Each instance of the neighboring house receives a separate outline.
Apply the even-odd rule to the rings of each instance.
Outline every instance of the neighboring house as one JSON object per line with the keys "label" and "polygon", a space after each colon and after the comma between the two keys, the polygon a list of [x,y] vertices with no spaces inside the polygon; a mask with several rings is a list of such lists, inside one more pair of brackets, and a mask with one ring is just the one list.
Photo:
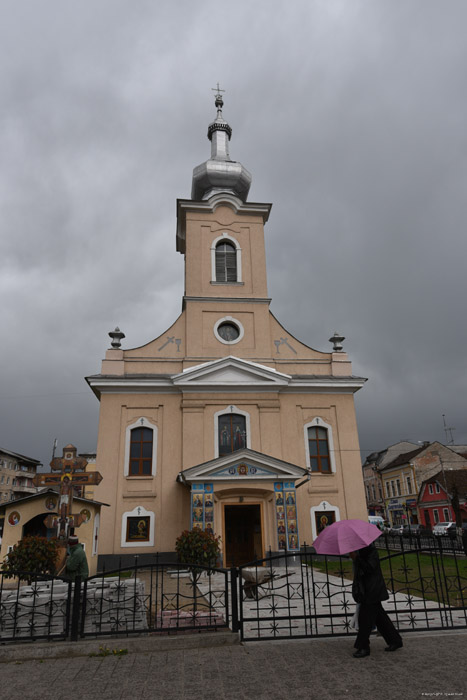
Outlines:
{"label": "neighboring house", "polygon": [[418,505],[421,523],[430,528],[438,522],[449,521],[456,522],[456,500],[458,503],[459,513],[462,522],[467,522],[467,469],[454,469],[446,468],[422,482],[418,498]]}
{"label": "neighboring house", "polygon": [[23,497],[25,495],[36,493],[36,488],[33,484],[33,479],[36,474],[37,468],[42,463],[39,461],[0,447],[0,504]]}
{"label": "neighboring house", "polygon": [[[269,551],[298,551],[303,543],[311,544],[324,525],[343,518],[366,518],[366,511],[353,395],[366,380],[352,375],[351,363],[342,348],[343,336],[333,335],[331,352],[317,351],[294,338],[271,313],[268,293],[264,233],[272,205],[246,201],[252,175],[229,155],[230,127],[222,116],[222,97],[216,96],[217,118],[208,128],[212,158],[193,170],[192,199],[177,200],[177,250],[185,257],[185,287],[181,315],[166,332],[139,348],[121,349],[122,331],[115,330],[100,373],[86,378],[100,402],[97,467],[104,480],[93,492],[111,505],[102,513],[101,550],[107,556],[106,565],[116,564],[122,555],[135,555],[152,562],[156,550],[168,558],[175,556],[175,540],[184,529],[199,528],[221,536],[222,561],[226,567],[264,556]],[[147,307],[147,318],[157,321],[157,308]],[[288,256],[289,274],[293,274],[293,260]],[[283,238],[286,251],[292,230]],[[320,261],[310,259],[310,270]]]}
{"label": "neighboring house", "polygon": [[391,525],[420,522],[420,513],[418,505],[418,496],[421,483],[429,479],[443,469],[467,469],[467,460],[452,449],[438,442],[434,442],[404,454],[400,455],[380,469],[386,510]]}
{"label": "neighboring house", "polygon": [[368,515],[379,515],[388,519],[381,475],[381,470],[388,464],[403,453],[411,452],[418,447],[415,444],[407,441],[401,441],[381,451],[370,454],[366,459],[362,467]]}

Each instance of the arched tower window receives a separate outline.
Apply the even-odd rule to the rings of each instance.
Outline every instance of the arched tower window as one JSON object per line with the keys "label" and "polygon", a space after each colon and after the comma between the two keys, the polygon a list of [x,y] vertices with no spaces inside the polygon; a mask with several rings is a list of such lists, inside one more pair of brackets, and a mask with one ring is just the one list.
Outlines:
{"label": "arched tower window", "polygon": [[230,413],[219,416],[218,423],[219,457],[224,456],[241,449],[247,447],[247,440],[246,417],[238,414]]}
{"label": "arched tower window", "polygon": [[150,476],[152,472],[153,438],[153,430],[145,427],[131,429],[130,446],[129,476]]}
{"label": "arched tower window", "polygon": [[228,242],[222,241],[216,245],[215,254],[215,262],[216,282],[237,282],[237,252],[235,246]]}
{"label": "arched tower window", "polygon": [[330,454],[327,429],[323,427],[314,426],[308,428],[308,437],[309,455],[311,471],[314,472],[331,473]]}

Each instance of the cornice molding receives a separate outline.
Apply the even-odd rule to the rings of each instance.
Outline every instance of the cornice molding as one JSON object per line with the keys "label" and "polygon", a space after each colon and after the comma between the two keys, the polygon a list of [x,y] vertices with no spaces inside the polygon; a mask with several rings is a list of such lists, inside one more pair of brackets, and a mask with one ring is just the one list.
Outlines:
{"label": "cornice molding", "polygon": [[198,201],[183,199],[177,199],[177,219],[176,246],[178,252],[185,253],[186,217],[187,212],[199,212],[208,214],[212,214],[220,206],[224,205],[229,207],[237,214],[260,215],[266,224],[273,204],[268,203],[262,203],[242,202],[242,200],[232,194],[222,192],[214,195],[208,199],[202,201]]}

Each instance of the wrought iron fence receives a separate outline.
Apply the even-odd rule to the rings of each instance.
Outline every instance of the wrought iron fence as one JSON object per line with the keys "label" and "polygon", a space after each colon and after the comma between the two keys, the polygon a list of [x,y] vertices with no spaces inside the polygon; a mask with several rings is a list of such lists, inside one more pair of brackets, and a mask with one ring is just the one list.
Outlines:
{"label": "wrought iron fence", "polygon": [[134,566],[101,573],[87,579],[83,585],[80,627],[80,636],[112,635],[145,632],[169,633],[177,631],[217,629],[231,626],[229,586],[229,571],[224,569],[210,569],[206,567],[191,567],[186,565],[160,562],[157,555],[154,565],[138,565],[136,557]]}
{"label": "wrought iron fence", "polygon": [[[346,557],[322,557],[305,548],[300,554],[272,556],[239,569],[242,585],[239,608],[239,628],[243,640],[262,640],[297,637],[348,635],[354,633],[353,622],[355,607],[351,592],[353,574],[351,560]],[[392,538],[380,538],[385,551],[380,552],[382,570],[390,596],[384,606],[397,627],[403,631],[467,627],[467,560],[454,548],[445,548],[442,542],[434,542],[432,546],[415,549],[406,548],[404,541],[393,547]]]}
{"label": "wrought iron fence", "polygon": [[[352,622],[356,606],[351,595],[352,579],[352,563],[348,557],[324,557],[315,554],[313,549],[304,547],[300,553],[272,555],[239,568],[213,569],[161,562],[156,554],[152,565],[139,565],[137,556],[133,566],[100,573],[82,581],[78,578],[74,582],[65,578],[16,572],[13,579],[0,575],[0,642],[46,639],[75,639],[92,636],[143,634],[164,634],[229,628],[240,633],[243,640],[264,640],[353,634]],[[444,540],[426,543],[420,542],[415,549],[405,539],[385,536],[379,540],[381,566],[390,595],[385,607],[400,631],[467,627],[467,558],[455,547],[449,548]]]}
{"label": "wrought iron fence", "polygon": [[8,577],[0,574],[0,642],[45,639],[67,639],[71,632],[71,620],[73,585],[70,581],[63,578],[44,575],[37,575],[26,572],[18,571],[11,573]]}

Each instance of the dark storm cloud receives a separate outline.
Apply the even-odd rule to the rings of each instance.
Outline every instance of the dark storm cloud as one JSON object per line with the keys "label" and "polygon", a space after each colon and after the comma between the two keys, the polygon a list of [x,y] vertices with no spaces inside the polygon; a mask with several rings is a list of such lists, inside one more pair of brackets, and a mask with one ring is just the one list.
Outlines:
{"label": "dark storm cloud", "polygon": [[230,153],[254,173],[250,200],[274,202],[266,233],[269,283],[273,311],[290,332],[319,350],[331,349],[327,340],[336,330],[344,334],[355,372],[371,379],[356,397],[362,449],[377,450],[399,439],[444,439],[441,414],[445,412],[459,442],[467,440],[465,386],[465,189],[467,182],[465,3],[449,2],[449,10],[434,0],[396,3],[391,0],[236,3],[234,12],[221,9],[217,3],[103,1],[96,3],[49,2],[9,5],[0,29],[4,57],[0,66],[0,147],[2,387],[0,402],[0,445],[48,461],[53,437],[91,451],[96,445],[98,404],[82,377],[99,371],[111,328],[118,324],[126,332],[125,347],[139,346],[163,332],[180,312],[183,289],[183,259],[175,250],[175,199],[190,196],[192,168],[210,155],[205,128],[215,115],[210,89],[219,80],[226,89],[224,114],[234,129]]}

